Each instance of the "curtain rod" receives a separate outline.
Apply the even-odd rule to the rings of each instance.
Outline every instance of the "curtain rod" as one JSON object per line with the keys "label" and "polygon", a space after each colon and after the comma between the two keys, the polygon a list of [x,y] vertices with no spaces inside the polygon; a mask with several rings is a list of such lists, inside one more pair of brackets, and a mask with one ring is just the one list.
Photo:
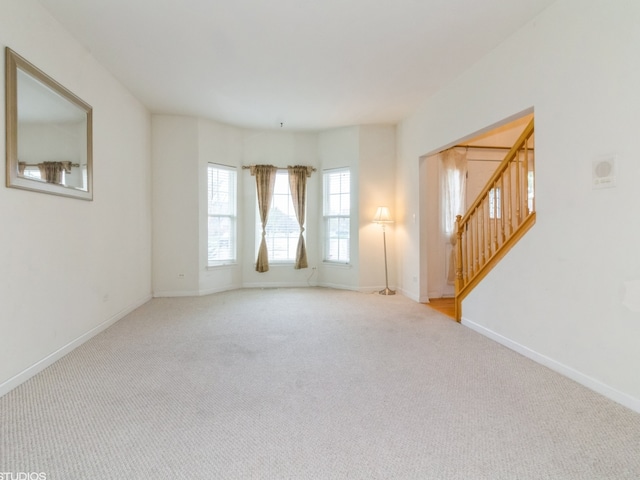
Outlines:
{"label": "curtain rod", "polygon": [[[512,147],[506,146],[494,146],[476,145],[462,144],[458,144],[453,146],[431,154],[428,156],[436,155],[455,148],[478,149],[506,150],[511,150]],[[528,147],[527,150],[530,151],[534,151],[534,147]]]}
{"label": "curtain rod", "polygon": [[[19,162],[19,165],[23,165],[29,167],[34,167],[40,165],[38,164],[29,163],[23,162]],[[70,163],[70,166],[73,167],[79,168],[81,164],[77,163]],[[56,162],[59,163],[66,163],[64,162]]]}
{"label": "curtain rod", "polygon": [[[242,169],[250,169],[257,165],[244,165],[243,164]],[[289,168],[287,167],[276,167],[277,170],[286,170]],[[306,166],[305,167],[309,168],[314,172],[318,170],[314,167],[310,167]]]}

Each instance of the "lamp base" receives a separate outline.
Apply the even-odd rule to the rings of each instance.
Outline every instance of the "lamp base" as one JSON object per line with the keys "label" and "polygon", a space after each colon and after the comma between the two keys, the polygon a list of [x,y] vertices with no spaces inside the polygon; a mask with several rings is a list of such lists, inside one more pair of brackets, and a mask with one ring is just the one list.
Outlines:
{"label": "lamp base", "polygon": [[386,288],[380,291],[379,292],[380,295],[395,295],[396,292],[395,291],[390,289],[387,287]]}

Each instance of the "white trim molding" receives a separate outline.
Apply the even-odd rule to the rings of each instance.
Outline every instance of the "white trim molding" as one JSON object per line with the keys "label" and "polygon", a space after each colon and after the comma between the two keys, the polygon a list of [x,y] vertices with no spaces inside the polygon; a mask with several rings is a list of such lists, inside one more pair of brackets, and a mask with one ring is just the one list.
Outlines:
{"label": "white trim molding", "polygon": [[151,295],[148,295],[127,307],[90,330],[42,359],[21,372],[12,377],[0,385],[0,397],[6,394],[21,384],[25,382],[69,353],[81,345],[106,329],[130,313],[151,300]]}
{"label": "white trim molding", "polygon": [[528,348],[468,319],[463,317],[461,323],[465,326],[538,363],[545,366],[558,373],[565,376],[589,389],[598,393],[640,414],[640,400],[613,388],[568,366]]}

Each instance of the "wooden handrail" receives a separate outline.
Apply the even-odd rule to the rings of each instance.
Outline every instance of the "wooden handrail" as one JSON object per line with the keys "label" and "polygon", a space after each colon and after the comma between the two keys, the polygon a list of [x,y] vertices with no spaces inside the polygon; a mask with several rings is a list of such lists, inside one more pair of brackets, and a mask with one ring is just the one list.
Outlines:
{"label": "wooden handrail", "polygon": [[[466,222],[473,211],[480,203],[482,199],[491,189],[496,180],[502,176],[504,172],[523,146],[526,146],[527,141],[532,137],[534,130],[534,123],[532,119],[516,142],[511,148],[494,173],[490,178],[481,192],[473,204],[469,208],[466,214],[462,218],[462,223]],[[533,152],[533,149],[528,149],[532,152]]]}
{"label": "wooden handrail", "polygon": [[456,321],[461,321],[461,303],[464,298],[495,265],[535,222],[533,150],[529,145],[534,133],[534,123],[532,119],[465,214],[456,218],[455,274]]}

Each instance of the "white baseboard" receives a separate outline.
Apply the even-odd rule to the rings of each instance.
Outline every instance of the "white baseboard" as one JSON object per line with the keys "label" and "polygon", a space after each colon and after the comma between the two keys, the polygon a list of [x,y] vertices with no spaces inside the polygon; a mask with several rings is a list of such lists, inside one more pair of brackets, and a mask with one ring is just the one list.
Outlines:
{"label": "white baseboard", "polygon": [[333,282],[319,282],[317,286],[319,287],[339,290],[360,291],[362,291],[357,287],[355,287],[350,285],[331,283]]}
{"label": "white baseboard", "polygon": [[617,390],[570,367],[528,348],[474,322],[463,317],[461,323],[465,326],[472,329],[477,332],[534,361],[551,369],[590,389],[636,412],[640,413],[640,400]]}
{"label": "white baseboard", "polygon": [[266,289],[273,288],[297,288],[314,286],[316,285],[310,285],[305,281],[298,282],[257,282],[243,283],[240,288],[262,288]]}
{"label": "white baseboard", "polygon": [[215,288],[203,289],[198,291],[198,295],[201,296],[211,295],[217,293],[241,289],[242,287],[239,285],[231,285],[233,286],[228,286],[219,288]]}
{"label": "white baseboard", "polygon": [[199,291],[196,290],[192,291],[153,291],[153,298],[174,297],[194,297],[200,295]]}
{"label": "white baseboard", "polygon": [[[236,285],[227,287],[207,289],[195,291],[160,291],[152,293],[154,298],[171,297],[191,297],[207,295],[245,288],[250,289],[254,288],[258,289],[262,288],[267,289],[272,288],[303,288],[316,287],[355,291],[362,293],[376,293],[385,288],[384,285],[380,286],[356,287],[348,285],[325,282],[307,283],[309,282],[250,282],[240,285]],[[420,302],[417,296],[398,288],[397,293],[401,294],[415,301]]]}
{"label": "white baseboard", "polygon": [[402,295],[412,300],[417,303],[427,303],[428,301],[428,297],[426,300],[422,300],[422,298],[415,292],[411,292],[401,288],[398,288],[397,293]]}
{"label": "white baseboard", "polygon": [[[366,293],[370,294],[377,293],[386,288],[383,284],[379,286],[364,286],[350,287],[352,288],[347,287],[343,287],[343,289],[347,289],[360,292],[361,293]],[[391,287],[388,287],[392,290],[395,290]]]}
{"label": "white baseboard", "polygon": [[6,381],[0,384],[0,397],[17,387],[60,359],[96,335],[100,333],[133,311],[149,301],[152,297],[148,295],[132,304],[98,325],[79,337],[72,341]]}
{"label": "white baseboard", "polygon": [[153,291],[153,298],[188,297],[204,296],[207,295],[245,288],[241,285],[231,285],[223,287],[211,288],[196,290],[165,291]]}
{"label": "white baseboard", "polygon": [[[386,289],[384,285],[379,286],[357,287],[340,284],[329,283],[327,282],[322,282],[317,285],[318,287],[329,288],[339,290],[344,290],[355,291],[360,293],[369,294],[376,294],[380,291]],[[395,289],[397,295],[401,295],[419,303],[421,303],[419,299],[414,292],[410,292],[400,288]],[[389,288],[393,290],[390,286]]]}

